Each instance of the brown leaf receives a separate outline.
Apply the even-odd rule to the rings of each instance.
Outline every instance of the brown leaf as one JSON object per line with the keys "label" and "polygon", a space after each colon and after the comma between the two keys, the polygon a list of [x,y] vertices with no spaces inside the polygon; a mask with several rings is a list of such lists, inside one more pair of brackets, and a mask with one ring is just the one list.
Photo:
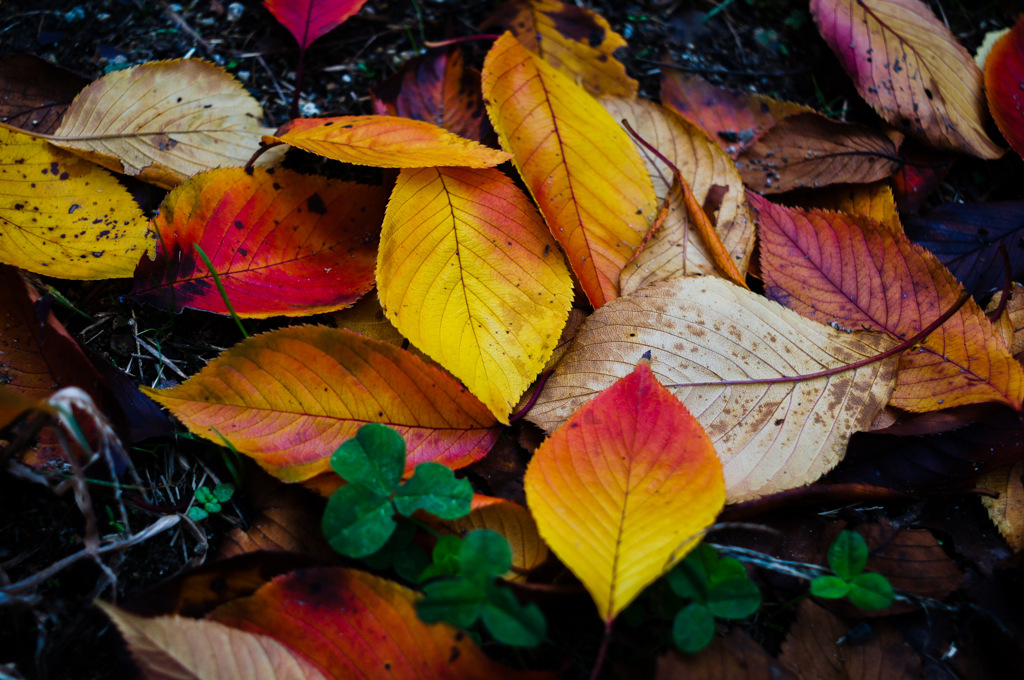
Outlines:
{"label": "brown leaf", "polygon": [[18,54],[0,60],[0,121],[31,133],[52,134],[57,128],[64,113],[77,93],[90,82],[87,78],[32,55]]}
{"label": "brown leaf", "polygon": [[888,177],[901,167],[898,151],[899,133],[895,139],[865,125],[831,120],[814,112],[792,115],[777,123],[737,157],[736,165],[749,189],[764,193],[779,193],[798,188],[823,186],[840,183],[869,183]]}
{"label": "brown leaf", "polygon": [[784,641],[779,661],[791,670],[796,678],[803,680],[910,680],[924,677],[919,657],[906,643],[895,629],[883,622],[876,624],[871,638],[862,642],[850,637],[851,625],[836,615],[831,613],[811,600],[804,600],[798,607],[797,618]]}
{"label": "brown leaf", "polygon": [[941,600],[958,588],[964,575],[927,529],[897,529],[883,521],[878,523],[858,526],[858,530],[864,537],[871,553],[865,570],[877,572],[887,577],[894,588],[919,596]]}
{"label": "brown leaf", "polygon": [[673,651],[658,657],[654,680],[786,680],[793,677],[790,671],[768,654],[765,649],[739,628],[734,628],[724,636],[716,636],[708,647],[698,654],[689,655]]}
{"label": "brown leaf", "polygon": [[1019,462],[1012,465],[1000,467],[989,471],[980,477],[977,482],[977,487],[990,489],[999,493],[997,498],[983,496],[981,500],[994,524],[1015,553],[1024,550],[1024,484],[1021,479],[1024,474],[1024,462]]}

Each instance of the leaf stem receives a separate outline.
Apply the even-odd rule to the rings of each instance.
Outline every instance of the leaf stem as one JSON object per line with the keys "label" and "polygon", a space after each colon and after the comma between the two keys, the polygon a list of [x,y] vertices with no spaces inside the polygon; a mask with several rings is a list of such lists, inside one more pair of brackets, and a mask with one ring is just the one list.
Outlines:
{"label": "leaf stem", "polygon": [[240,319],[233,308],[218,274],[213,266],[211,261],[198,243],[194,243],[194,247],[208,268],[227,308],[242,334],[245,339],[250,337],[243,325]]}
{"label": "leaf stem", "polygon": [[594,667],[589,680],[598,680],[606,658],[608,648],[612,639],[611,630],[614,619],[608,619],[606,623],[605,629]]}
{"label": "leaf stem", "polygon": [[918,333],[894,347],[879,354],[855,362],[809,374],[771,378],[756,378],[741,380],[735,380],[666,384],[667,387],[723,386],[727,385],[766,384],[796,382],[831,376],[851,370],[855,370],[867,365],[881,361],[909,349],[923,340],[942,325],[957,312],[972,297],[968,291],[963,291],[955,303],[927,327]]}

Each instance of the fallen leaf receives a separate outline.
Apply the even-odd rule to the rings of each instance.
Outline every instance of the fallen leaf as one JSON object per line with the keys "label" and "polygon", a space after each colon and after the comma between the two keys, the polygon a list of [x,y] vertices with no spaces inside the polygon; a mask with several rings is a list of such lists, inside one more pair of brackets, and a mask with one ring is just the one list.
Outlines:
{"label": "fallen leaf", "polygon": [[496,532],[508,542],[512,557],[512,570],[503,577],[511,581],[525,581],[528,573],[547,561],[549,552],[547,546],[540,537],[536,523],[529,510],[518,504],[504,499],[475,494],[472,503],[472,510],[466,517],[438,524],[450,532],[463,536],[474,530],[484,529]]}
{"label": "fallen leaf", "polygon": [[960,490],[974,486],[977,475],[988,469],[1019,460],[1024,449],[1024,433],[1021,429],[1020,414],[1007,407],[1000,407],[997,411],[960,428],[945,432],[914,437],[870,433],[857,435],[851,440],[844,464],[828,476],[831,482],[864,483],[913,493]]}
{"label": "fallen leaf", "polygon": [[208,680],[216,678],[245,678],[251,680],[326,680],[330,678],[304,657],[268,636],[249,633],[215,622],[172,616],[147,619],[135,616],[110,604],[99,601],[95,604],[116,624],[134,659],[147,679]]}
{"label": "fallen leaf", "polygon": [[[258,103],[235,78],[218,66],[195,58],[147,63],[108,74],[90,84],[74,99],[53,139],[54,143],[104,167],[168,189],[172,188],[191,175],[214,168],[243,166],[258,148],[260,135],[271,132],[262,126],[263,113]],[[261,164],[272,164],[280,155],[279,151],[260,157]]]}
{"label": "fallen leaf", "polygon": [[295,38],[301,50],[305,51],[310,44],[344,22],[360,10],[367,0],[264,0],[263,4],[274,16]]}
{"label": "fallen leaf", "polygon": [[240,317],[263,318],[280,315],[309,315],[346,308],[373,287],[377,235],[387,196],[382,189],[279,169],[254,168],[251,174],[237,167],[203,172],[175,188],[164,201],[153,223],[159,242],[155,259],[144,258],[136,271],[132,297],[176,312],[186,307],[225,314],[230,312],[216,282],[196,249],[197,244],[209,258],[234,312]]}
{"label": "fallen leaf", "polygon": [[733,159],[749,147],[766,131],[790,115],[813,112],[811,108],[753,93],[738,91],[713,85],[699,76],[664,68],[660,94],[662,103],[691,123],[703,130]]}
{"label": "fallen leaf", "polygon": [[798,604],[796,619],[783,642],[779,662],[801,680],[917,680],[923,676],[920,659],[894,628],[886,622],[876,623],[873,635],[868,640],[856,643],[848,637],[854,626],[809,599]]}
{"label": "fallen leaf", "polygon": [[[962,287],[932,254],[871,220],[827,211],[789,209],[774,205],[753,193],[748,196],[758,219],[762,269],[767,295],[808,317],[846,329],[883,330],[900,341],[920,331],[955,304]],[[980,307],[970,299],[963,308],[913,350],[902,353],[891,405],[916,412],[997,400],[1019,410],[1024,399],[1024,372]]]}
{"label": "fallen leaf", "polygon": [[855,185],[840,185],[829,187],[825,192],[797,192],[793,204],[803,208],[818,208],[870,218],[880,223],[895,233],[902,233],[904,229],[901,223],[893,192],[889,185],[883,181],[871,184]]}
{"label": "fallen leaf", "polygon": [[525,194],[506,175],[494,169],[429,168],[402,171],[389,201],[382,230],[377,269],[377,284],[381,303],[390,321],[415,345],[462,381],[506,425],[513,407],[539,373],[555,347],[573,301],[572,281],[557,244]]}
{"label": "fallen leaf", "polygon": [[619,295],[619,273],[632,254],[652,220],[658,206],[643,161],[624,131],[594,99],[560,72],[525,49],[509,32],[494,43],[486,58],[483,71],[483,87],[489,115],[504,148],[511,150],[517,167],[556,239],[564,247],[571,265],[592,305],[596,308]]}
{"label": "fallen leaf", "polygon": [[989,109],[1000,131],[1009,144],[1019,155],[1024,156],[1024,82],[1024,17],[1020,17],[1012,29],[995,43],[985,61],[984,68],[984,84]]}
{"label": "fallen leaf", "polygon": [[334,325],[339,328],[347,329],[369,338],[386,342],[412,351],[408,341],[388,319],[380,303],[377,291],[371,291],[352,306],[334,314],[333,319]]}
{"label": "fallen leaf", "polygon": [[846,365],[875,355],[895,344],[881,333],[844,333],[803,318],[766,299],[715,277],[673,279],[648,286],[601,309],[589,317],[526,418],[549,431],[561,425],[570,414],[617,379],[628,374],[634,362],[650,350],[651,365],[659,381],[673,391],[707,431],[723,464],[729,504],[811,483],[842,460],[850,433],[867,428],[889,398],[895,357],[873,363],[849,372],[792,382],[721,385],[725,381],[799,376]]}
{"label": "fallen leaf", "polygon": [[963,152],[987,159],[998,158],[1005,152],[985,134],[986,107],[982,72],[950,31],[922,0],[811,0],[810,9],[822,36],[836,54],[863,98],[891,125],[940,149]]}
{"label": "fallen leaf", "polygon": [[[1014,282],[1007,293],[1009,296],[1006,302],[1004,312],[1000,320],[1005,319],[1006,324],[1005,328],[1011,333],[1007,343],[1013,356],[1019,360],[1024,359],[1024,286]],[[994,308],[999,306],[1001,295],[993,297],[986,309],[986,313],[990,314],[994,313]]]}
{"label": "fallen leaf", "polygon": [[254,336],[221,354],[196,375],[177,387],[161,390],[143,388],[143,392],[168,409],[195,434],[219,443],[221,433],[237,450],[252,457],[271,474],[285,481],[302,481],[329,470],[329,459],[336,448],[367,422],[385,423],[399,431],[407,441],[407,472],[423,461],[434,461],[457,469],[485,455],[497,436],[496,422],[484,406],[451,378],[402,349],[340,329],[298,325]]}
{"label": "fallen leaf", "polygon": [[[880,573],[886,577],[895,589],[925,598],[941,600],[959,588],[964,575],[928,529],[910,529],[894,527],[884,521],[859,526],[857,530],[862,534],[868,545],[870,554],[865,571]],[[915,605],[897,603],[885,611],[891,612],[916,609]]]}
{"label": "fallen leaf", "polygon": [[[9,407],[17,410],[10,418],[23,410],[24,399],[46,410],[45,401],[60,388],[72,386],[79,387],[89,395],[100,410],[120,426],[124,419],[111,392],[77,343],[47,306],[40,306],[38,292],[21,277],[16,269],[0,264],[0,348],[0,384],[22,396]],[[22,462],[37,468],[66,463],[66,456],[52,433],[45,431],[40,435],[39,443],[24,456]]]}
{"label": "fallen leaf", "polygon": [[[31,398],[16,389],[0,382],[0,431],[26,412],[36,410],[49,411],[52,409],[47,402]],[[6,368],[4,364],[0,364],[0,368]],[[3,346],[2,339],[0,339],[0,346]]]}
{"label": "fallen leaf", "polygon": [[555,0],[506,0],[485,23],[483,27],[498,26],[511,32],[521,44],[595,95],[610,95],[636,97],[639,83],[627,75],[625,67],[614,56],[615,51],[627,45],[622,36],[615,32],[604,18],[591,10]]}
{"label": "fallen leaf", "polygon": [[[745,274],[754,245],[753,221],[747,208],[742,179],[731,160],[705,133],[670,110],[648,101],[637,99],[604,98],[600,102],[615,120],[626,120],[639,136],[653,146],[678,168],[698,204],[704,205],[717,196],[713,222],[721,241],[739,272]],[[628,263],[620,275],[621,295],[627,295],[644,285],[668,278],[700,274],[715,275],[720,271],[708,245],[690,219],[681,192],[677,189],[666,220]],[[657,199],[661,202],[670,191],[674,177],[669,167],[645,148],[637,147],[648,168]]]}
{"label": "fallen leaf", "polygon": [[733,628],[723,636],[715,636],[710,645],[698,654],[686,654],[673,650],[658,657],[654,679],[659,680],[788,680],[794,676],[740,628]]}
{"label": "fallen leaf", "polygon": [[90,82],[87,78],[33,55],[17,54],[0,59],[0,119],[8,125],[20,128],[30,133],[49,134],[56,130],[64,113],[77,93]]}
{"label": "fallen leaf", "polygon": [[457,48],[435,49],[405,62],[397,73],[371,88],[376,113],[427,121],[465,138],[483,143],[494,134],[488,122],[480,88],[480,73],[475,69],[465,68],[463,50]]}
{"label": "fallen leaf", "polygon": [[274,133],[263,137],[264,144],[282,143],[332,159],[359,165],[394,168],[416,168],[440,166],[460,166],[476,168],[492,167],[512,158],[510,154],[487,147],[477,142],[460,137],[432,123],[394,116],[369,115],[326,118],[300,118],[288,122]]}
{"label": "fallen leaf", "polygon": [[153,241],[141,211],[126,189],[104,170],[48,143],[11,129],[0,127],[0,262],[14,265],[33,272],[61,278],[92,280],[129,277],[139,259],[152,248]]}
{"label": "fallen leaf", "polygon": [[909,137],[901,146],[900,151],[906,162],[890,179],[897,204],[901,213],[905,215],[918,213],[928,197],[939,187],[955,163],[956,156],[944,151],[936,151]]}
{"label": "fallen leaf", "polygon": [[218,554],[219,559],[259,551],[272,551],[299,554],[328,563],[337,556],[324,537],[321,527],[322,513],[311,501],[314,497],[309,490],[293,485],[286,485],[257,468],[246,469],[245,492],[252,511],[256,515],[243,527],[236,527],[223,537]]}
{"label": "fallen leaf", "polygon": [[721,464],[708,436],[682,403],[657,381],[647,361],[640,361],[633,372],[617,381],[579,409],[536,450],[525,475],[527,502],[542,538],[565,565],[582,581],[597,605],[599,615],[608,625],[643,589],[679,562],[697,545],[724,505],[725,491]]}
{"label": "fallen leaf", "polygon": [[251,596],[217,608],[208,618],[249,633],[270,636],[307,659],[329,677],[344,680],[352,678],[390,678],[408,680],[543,678],[551,674],[521,672],[503,667],[490,659],[463,633],[445,623],[426,625],[419,620],[414,607],[418,594],[397,584],[356,570],[336,568],[303,570],[277,578]]}
{"label": "fallen leaf", "polygon": [[[946,204],[934,208],[923,215],[907,217],[905,226],[908,237],[934,254],[977,299],[982,300],[994,289],[998,290],[1004,287],[1006,278],[1019,279],[1024,275],[1024,250],[1019,245],[1024,234],[1024,201]],[[1005,252],[1010,268],[1008,273],[1001,249]]]}
{"label": "fallen leaf", "polygon": [[898,150],[900,134],[887,135],[866,125],[832,120],[816,113],[797,113],[777,122],[738,156],[736,166],[749,189],[763,193],[778,193],[806,187],[817,187],[841,183],[869,183],[887,178],[903,166]]}
{"label": "fallen leaf", "polygon": [[1024,462],[1017,462],[1013,464],[992,469],[981,476],[976,483],[979,488],[989,489],[998,493],[998,497],[981,496],[981,500],[990,518],[1015,554],[1024,550],[1024,484],[1021,479],[1024,474]]}

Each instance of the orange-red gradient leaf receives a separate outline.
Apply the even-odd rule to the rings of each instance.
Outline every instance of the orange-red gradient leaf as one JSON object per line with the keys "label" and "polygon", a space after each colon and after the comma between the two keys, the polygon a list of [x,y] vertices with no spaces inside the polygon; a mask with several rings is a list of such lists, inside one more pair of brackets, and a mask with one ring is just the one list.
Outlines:
{"label": "orange-red gradient leaf", "polygon": [[619,295],[619,274],[642,238],[657,211],[656,199],[645,165],[627,134],[590,94],[521,45],[509,32],[494,43],[486,58],[483,71],[483,89],[489,115],[504,148],[511,150],[517,167],[546,220],[550,230],[567,253],[571,265],[592,305],[596,308]]}
{"label": "orange-red gradient leaf", "polygon": [[[777,206],[752,193],[748,195],[758,217],[762,269],[768,296],[810,318],[850,330],[870,329],[884,331],[900,341],[914,335],[954,305],[963,288],[933,254],[871,219],[820,210],[805,211]],[[906,410],[921,412],[995,400],[1020,410],[1024,397],[1024,371],[981,308],[970,299],[963,308],[917,347],[901,355],[895,387],[890,404]]]}
{"label": "orange-red gradient leaf", "polygon": [[368,680],[497,680],[551,677],[541,673],[526,673],[503,667],[490,659],[463,633],[446,623],[428,625],[421,622],[414,608],[417,593],[395,583],[353,569],[325,568],[298,571],[278,577],[251,596],[222,606],[206,618],[249,633],[271,637],[303,657],[327,677],[339,680],[361,679]]}
{"label": "orange-red gradient leaf", "polygon": [[264,144],[283,143],[332,159],[359,165],[394,168],[413,168],[442,166],[493,167],[511,158],[511,154],[490,148],[471,140],[460,137],[432,123],[394,116],[368,115],[310,119],[295,119],[284,125],[273,135],[263,137]]}
{"label": "orange-red gradient leaf", "polygon": [[210,260],[235,313],[242,317],[263,318],[279,315],[306,315],[334,311],[350,305],[373,287],[377,236],[386,198],[383,189],[297,173],[292,170],[255,168],[251,174],[237,167],[210,171],[192,178],[170,192],[153,223],[159,237],[155,260],[144,259],[135,272],[134,298],[176,311],[185,307],[226,314],[230,313],[210,271],[194,246],[199,245]]}
{"label": "orange-red gradient leaf", "polygon": [[250,456],[271,473],[285,481],[303,481],[329,469],[329,457],[339,445],[353,436],[364,423],[375,422],[392,426],[405,437],[408,452],[407,469],[427,460],[458,468],[485,456],[497,436],[496,422],[484,405],[446,374],[404,350],[384,342],[367,339],[349,331],[315,326],[295,326],[257,335],[224,352],[185,383],[162,391],[144,388],[144,392],[177,416],[193,433],[220,443],[222,434],[237,450]]}
{"label": "orange-red gradient leaf", "polygon": [[483,142],[486,135],[493,136],[486,114],[480,89],[480,73],[475,69],[465,68],[463,51],[455,46],[446,50],[436,49],[407,61],[395,75],[376,85],[372,91],[376,113],[408,118],[430,122],[466,139]]}
{"label": "orange-red gradient leaf", "polygon": [[1009,144],[1019,155],[1024,156],[1024,14],[1013,28],[995,43],[985,62],[984,81],[989,109],[1001,132]]}
{"label": "orange-red gradient leaf", "polygon": [[269,636],[249,633],[219,623],[176,616],[140,617],[98,600],[96,604],[115,623],[145,678],[153,680],[208,680],[234,678],[250,680],[328,680],[331,676],[324,674],[302,656]]}
{"label": "orange-red gradient leaf", "polygon": [[367,0],[264,0],[264,5],[282,25],[290,31],[297,41],[301,50],[305,50],[310,44],[344,22],[360,10]]}
{"label": "orange-red gradient leaf", "polygon": [[937,18],[928,5],[920,0],[811,0],[810,8],[822,36],[836,54],[863,98],[891,125],[940,149],[963,152],[988,159],[998,158],[1004,152],[985,134],[986,107],[982,72],[944,23]]}
{"label": "orange-red gradient leaf", "polygon": [[528,49],[596,95],[609,95],[636,97],[638,82],[627,75],[625,68],[614,56],[615,51],[627,45],[623,37],[613,31],[605,19],[591,10],[555,0],[508,0],[485,22],[484,27],[497,25],[510,32]]}
{"label": "orange-red gradient leaf", "polygon": [[632,373],[613,384],[581,408],[537,449],[524,477],[527,501],[543,540],[590,591],[602,619],[608,623],[648,585],[677,563],[698,543],[725,503],[725,485],[720,461],[706,433],[681,402],[656,380],[647,361],[641,361]]}
{"label": "orange-red gradient leaf", "polygon": [[555,347],[573,300],[572,281],[560,250],[527,196],[505,175],[496,169],[425,168],[402,171],[389,202],[381,236],[377,273],[378,292],[387,317],[409,341],[460,379],[505,424],[514,406],[542,369]]}

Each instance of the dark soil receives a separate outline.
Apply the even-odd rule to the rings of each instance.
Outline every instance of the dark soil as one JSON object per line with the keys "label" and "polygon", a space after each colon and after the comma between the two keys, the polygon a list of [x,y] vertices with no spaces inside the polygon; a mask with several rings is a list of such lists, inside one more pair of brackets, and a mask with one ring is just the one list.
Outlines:
{"label": "dark soil", "polygon": [[[270,126],[288,121],[297,55],[294,39],[257,2],[132,0],[101,0],[79,3],[56,0],[6,0],[0,4],[0,58],[19,53],[34,54],[93,79],[112,69],[148,61],[194,56],[212,60],[236,75],[262,103]],[[875,123],[877,118],[860,98],[812,23],[805,1],[763,0],[613,2],[581,2],[601,14],[630,42],[620,55],[632,76],[640,80],[642,96],[657,99],[663,61],[720,83],[810,105],[832,116]],[[219,537],[241,519],[245,501],[204,524],[205,540],[177,527],[127,550],[117,566],[117,588],[108,588],[99,569],[86,559],[46,581],[33,601],[11,607],[0,601],[0,676],[61,679],[133,677],[133,668],[114,629],[90,602],[96,597],[125,599],[213,553]],[[305,116],[371,113],[369,88],[396,71],[406,59],[419,54],[425,40],[472,35],[498,3],[491,0],[371,0],[359,14],[309,49],[302,100]],[[232,321],[192,312],[173,319],[117,300],[125,292],[121,283],[79,284],[54,281],[58,289],[92,314],[108,313],[107,321],[77,339],[122,367],[132,358],[130,319],[141,328],[153,329],[168,357],[189,375],[239,337]],[[17,581],[80,549],[85,521],[70,492],[58,495],[39,485],[0,474],[0,577]],[[216,447],[186,439],[163,438],[130,453],[141,475],[168,507],[187,501],[207,466],[225,480],[228,476]],[[996,162],[961,162],[934,198],[934,202],[1020,198],[1019,158]],[[995,0],[979,3],[931,2],[971,51],[989,30],[1009,25],[1020,8],[1017,0]],[[104,486],[91,487],[101,533],[119,531],[112,513],[116,500]],[[177,377],[154,360],[137,365],[131,377],[141,384],[162,384]],[[63,308],[57,311],[72,333],[80,333],[91,324]],[[133,507],[131,518],[135,531],[153,522],[160,514]],[[480,64],[488,42],[466,43],[470,63]],[[105,471],[89,470],[92,477],[105,478]],[[701,21],[717,5],[725,9]]]}

